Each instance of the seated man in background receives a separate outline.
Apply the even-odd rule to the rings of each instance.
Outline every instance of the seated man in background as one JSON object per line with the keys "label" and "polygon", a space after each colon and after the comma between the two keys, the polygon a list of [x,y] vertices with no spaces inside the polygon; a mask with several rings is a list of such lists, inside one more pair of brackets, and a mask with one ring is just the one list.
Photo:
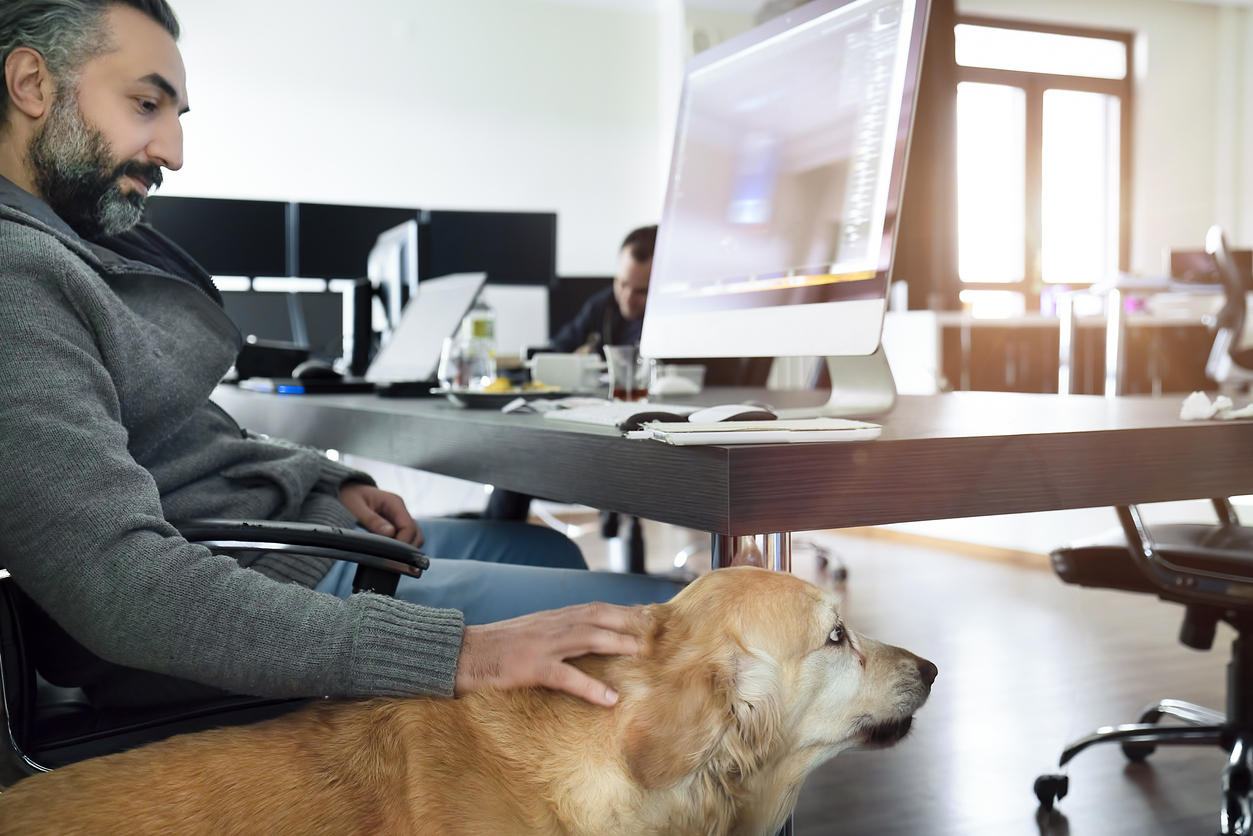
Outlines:
{"label": "seated man in background", "polygon": [[[641,337],[658,226],[650,225],[633,230],[625,238],[620,248],[617,269],[612,286],[591,296],[573,320],[567,323],[545,348],[550,351],[569,353],[602,353],[605,345],[638,345]],[[528,518],[532,497],[527,494],[496,488],[490,496],[482,519],[501,521],[523,521]],[[607,537],[617,536],[617,515],[602,513],[602,534]]]}
{"label": "seated man in background", "polygon": [[[5,0],[0,5],[0,60],[5,70],[5,95],[0,96],[0,381],[0,506],[0,566],[73,640],[102,660],[80,684],[98,704],[127,705],[179,701],[226,690],[264,696],[450,695],[484,687],[550,686],[611,706],[617,695],[563,661],[587,653],[631,653],[638,616],[622,605],[667,599],[676,588],[661,581],[511,564],[583,565],[575,547],[565,538],[537,527],[445,521],[418,528],[399,498],[314,450],[251,435],[208,399],[242,343],[208,274],[173,243],[139,221],[148,192],[182,164],[182,115],[189,107],[176,18],[165,0]],[[435,559],[422,580],[403,578],[396,598],[351,593],[349,564],[305,556],[263,556],[246,565],[184,540],[170,521],[201,517],[288,520],[355,526],[426,547]]]}
{"label": "seated man in background", "polygon": [[590,297],[573,320],[566,324],[557,335],[550,340],[546,350],[558,352],[599,353],[605,345],[639,345],[650,280],[657,232],[657,225],[636,228],[627,235],[620,249],[617,269],[612,286]]}

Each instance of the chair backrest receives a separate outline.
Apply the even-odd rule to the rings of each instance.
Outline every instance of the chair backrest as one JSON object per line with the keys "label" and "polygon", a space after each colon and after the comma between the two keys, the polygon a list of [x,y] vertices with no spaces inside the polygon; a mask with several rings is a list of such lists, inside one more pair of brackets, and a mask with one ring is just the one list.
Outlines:
{"label": "chair backrest", "polygon": [[[90,757],[105,755],[183,733],[268,719],[299,708],[307,699],[250,697],[159,674],[123,667],[96,656],[67,633],[0,568],[0,707],[3,711],[0,747],[0,788],[24,776]],[[359,564],[354,589],[393,595],[400,575],[418,578],[430,563],[425,555],[408,544],[368,533],[292,522],[220,520],[198,520],[181,524],[183,536],[221,553],[260,549],[348,560]],[[145,694],[160,693],[157,704],[138,706],[108,704],[103,698],[94,706],[87,697],[98,686],[112,687],[122,683]]]}
{"label": "chair backrest", "polygon": [[15,770],[19,774],[32,774],[39,770],[28,763],[25,753],[30,731],[30,719],[33,713],[37,683],[34,665],[28,652],[24,624],[19,614],[20,604],[15,596],[16,583],[0,568],[0,709],[3,715],[3,740],[0,745],[3,750],[3,765],[11,772]]}
{"label": "chair backrest", "polygon": [[1249,284],[1236,262],[1227,243],[1225,234],[1220,226],[1214,225],[1208,230],[1206,238],[1206,250],[1214,257],[1224,289],[1226,301],[1218,316],[1218,324],[1220,328],[1229,328],[1238,334],[1242,329],[1246,314],[1246,294]]}

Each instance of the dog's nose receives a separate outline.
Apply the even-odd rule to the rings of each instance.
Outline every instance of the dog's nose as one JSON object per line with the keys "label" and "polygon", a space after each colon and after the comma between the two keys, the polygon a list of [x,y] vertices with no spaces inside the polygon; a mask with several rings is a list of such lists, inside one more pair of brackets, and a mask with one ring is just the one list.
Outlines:
{"label": "dog's nose", "polygon": [[919,659],[919,673],[926,686],[930,688],[938,674],[938,669],[936,665],[929,661],[924,659]]}

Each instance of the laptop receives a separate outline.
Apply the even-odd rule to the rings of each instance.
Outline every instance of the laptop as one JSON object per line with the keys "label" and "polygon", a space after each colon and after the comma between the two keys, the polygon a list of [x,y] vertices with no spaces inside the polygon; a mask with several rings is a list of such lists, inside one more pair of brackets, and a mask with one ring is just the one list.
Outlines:
{"label": "laptop", "polygon": [[486,281],[486,273],[459,273],[420,282],[417,293],[404,308],[400,321],[369,366],[364,376],[359,378],[347,377],[338,379],[308,378],[252,378],[240,381],[240,388],[288,394],[344,393],[378,391],[380,395],[399,397],[425,396],[438,385],[437,372],[444,339],[455,334],[463,318],[470,309]]}

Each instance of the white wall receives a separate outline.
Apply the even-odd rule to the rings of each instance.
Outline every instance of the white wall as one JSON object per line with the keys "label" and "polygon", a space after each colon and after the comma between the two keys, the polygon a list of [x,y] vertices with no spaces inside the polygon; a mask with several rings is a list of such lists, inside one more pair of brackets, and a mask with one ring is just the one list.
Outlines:
{"label": "white wall", "polygon": [[1175,0],[958,0],[958,12],[1133,31],[1137,33],[1133,162],[1132,269],[1159,274],[1163,247],[1202,248],[1207,227],[1218,220],[1231,227],[1236,243],[1253,245],[1253,189],[1240,183],[1242,161],[1250,154],[1239,130],[1247,113],[1250,87],[1233,75],[1235,67],[1246,73],[1246,57],[1253,42],[1243,9]]}
{"label": "white wall", "polygon": [[[725,38],[750,22],[745,5],[690,0],[684,11],[675,0],[361,0],[351,6],[319,0],[174,0],[185,28],[183,43],[193,110],[186,118],[187,166],[167,179],[166,194],[446,208],[542,210],[559,212],[559,274],[610,274],[621,235],[636,225],[657,221],[663,196],[681,60],[697,27]],[[1175,0],[958,0],[961,12],[1131,30],[1138,33],[1133,199],[1132,268],[1158,272],[1163,247],[1200,247],[1209,223],[1223,222],[1237,245],[1253,246],[1253,14],[1245,8]]]}
{"label": "white wall", "polygon": [[621,237],[633,227],[658,220],[662,196],[658,50],[662,34],[655,8],[649,3],[584,5],[523,0],[361,0],[348,4],[323,0],[173,0],[185,31],[180,45],[188,68],[191,111],[185,118],[186,165],[167,179],[163,194],[436,208],[558,211],[559,215],[558,274],[612,274]]}

